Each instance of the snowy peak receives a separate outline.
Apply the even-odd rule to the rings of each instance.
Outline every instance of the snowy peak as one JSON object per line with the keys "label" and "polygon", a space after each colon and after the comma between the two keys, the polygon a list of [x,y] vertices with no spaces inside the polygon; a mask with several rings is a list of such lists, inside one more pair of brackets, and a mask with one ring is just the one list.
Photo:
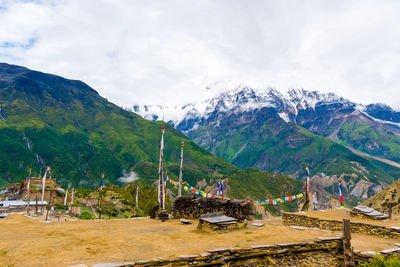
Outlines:
{"label": "snowy peak", "polygon": [[221,92],[211,98],[194,103],[187,104],[181,107],[172,107],[157,105],[142,105],[124,106],[123,108],[134,112],[146,119],[151,120],[163,120],[171,124],[175,127],[185,120],[195,120],[201,118],[208,118],[211,114],[231,112],[244,112],[269,107],[276,109],[281,118],[288,122],[297,115],[299,110],[311,108],[312,109],[319,105],[336,103],[354,105],[349,101],[332,93],[320,93],[316,91],[309,91],[302,89],[291,89],[286,92],[282,93],[273,88],[252,88],[245,85],[239,85],[230,90]]}

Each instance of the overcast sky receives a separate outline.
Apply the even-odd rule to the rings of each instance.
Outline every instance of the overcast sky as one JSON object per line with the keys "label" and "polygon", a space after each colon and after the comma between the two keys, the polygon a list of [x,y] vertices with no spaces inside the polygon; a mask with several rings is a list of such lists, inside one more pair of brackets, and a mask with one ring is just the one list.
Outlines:
{"label": "overcast sky", "polygon": [[176,105],[197,100],[206,95],[205,86],[214,82],[231,81],[257,86],[274,87],[281,90],[289,88],[304,88],[310,90],[331,91],[360,103],[384,102],[400,110],[400,1],[352,1],[348,0],[336,1],[286,1],[200,0],[171,1],[167,0],[153,1],[112,0],[16,1],[0,0],[0,62],[5,62],[84,81],[109,100],[119,105],[136,103]]}

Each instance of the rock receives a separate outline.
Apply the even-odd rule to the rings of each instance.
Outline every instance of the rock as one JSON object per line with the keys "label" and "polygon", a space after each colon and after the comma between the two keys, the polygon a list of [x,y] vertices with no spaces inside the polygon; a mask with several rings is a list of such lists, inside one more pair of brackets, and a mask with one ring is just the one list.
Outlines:
{"label": "rock", "polygon": [[181,220],[180,218],[180,223],[183,224],[192,224],[191,220],[182,218]]}
{"label": "rock", "polygon": [[252,226],[261,227],[265,225],[262,223],[253,223],[251,224]]}
{"label": "rock", "polygon": [[293,225],[295,226],[288,226],[291,228],[298,230],[306,230],[310,228],[307,227],[299,226]]}
{"label": "rock", "polygon": [[229,251],[229,249],[227,248],[217,248],[219,249],[209,250],[207,251],[210,253],[216,253]]}
{"label": "rock", "polygon": [[375,251],[368,251],[364,252],[361,252],[361,254],[367,255],[371,255],[376,256],[374,255],[379,255],[379,253]]}
{"label": "rock", "polygon": [[266,244],[268,245],[259,245],[251,247],[254,249],[265,248],[273,247],[273,245]]}
{"label": "rock", "polygon": [[400,248],[394,248],[390,249],[384,250],[379,253],[383,254],[389,254],[395,252],[400,251]]}
{"label": "rock", "polygon": [[122,267],[126,265],[123,263],[104,263],[102,264],[96,264],[90,266],[92,267]]}
{"label": "rock", "polygon": [[196,258],[200,256],[201,255],[180,255],[176,257],[179,257],[177,258],[185,259]]}

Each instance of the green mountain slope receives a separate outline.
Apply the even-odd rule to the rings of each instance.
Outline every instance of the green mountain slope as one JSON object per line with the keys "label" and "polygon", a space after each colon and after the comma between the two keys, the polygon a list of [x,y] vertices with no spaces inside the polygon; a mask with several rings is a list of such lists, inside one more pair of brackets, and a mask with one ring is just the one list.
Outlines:
{"label": "green mountain slope", "polygon": [[[45,166],[51,166],[53,175],[64,185],[71,183],[76,185],[89,186],[97,185],[101,172],[105,173],[106,180],[111,183],[116,183],[123,170],[134,170],[144,181],[150,183],[156,179],[158,166],[161,122],[149,122],[130,112],[124,110],[109,102],[88,86],[82,82],[64,79],[60,77],[29,70],[25,68],[6,64],[0,64],[0,94],[1,114],[4,120],[0,120],[0,184],[15,182],[26,177],[30,167],[35,175]],[[229,175],[239,170],[224,160],[208,153],[172,127],[166,125],[165,144],[165,165],[176,171],[180,155],[180,142],[185,141],[185,174],[194,180],[202,178],[208,180],[215,176]]]}
{"label": "green mountain slope", "polygon": [[241,168],[253,167],[277,173],[284,173],[291,176],[300,178],[305,177],[305,164],[310,163],[311,176],[318,175],[326,190],[337,195],[337,183],[341,178],[344,182],[346,198],[365,199],[366,196],[370,196],[400,176],[400,169],[385,164],[377,161],[356,155],[343,146],[324,137],[314,134],[298,125],[291,123],[287,123],[281,119],[273,108],[265,108],[254,111],[238,113],[228,113],[212,117],[202,123],[208,126],[201,126],[191,131],[189,135],[193,140],[209,151],[218,156],[222,157]]}
{"label": "green mountain slope", "polygon": [[344,124],[338,133],[339,141],[363,152],[388,159],[396,162],[400,162],[400,139],[399,134],[380,127],[374,126],[359,120],[354,120]]}

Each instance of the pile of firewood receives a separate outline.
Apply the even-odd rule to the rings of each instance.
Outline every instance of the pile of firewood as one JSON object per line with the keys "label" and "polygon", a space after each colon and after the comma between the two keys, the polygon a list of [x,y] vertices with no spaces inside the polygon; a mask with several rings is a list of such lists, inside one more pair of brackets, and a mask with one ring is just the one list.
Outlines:
{"label": "pile of firewood", "polygon": [[226,200],[218,198],[204,198],[192,196],[188,197],[181,197],[176,199],[174,205],[173,212],[174,218],[193,218],[191,219],[199,218],[202,214],[219,212],[223,212],[227,216],[235,218],[241,220],[248,218],[251,214],[251,207],[250,203],[244,201],[232,200]]}

